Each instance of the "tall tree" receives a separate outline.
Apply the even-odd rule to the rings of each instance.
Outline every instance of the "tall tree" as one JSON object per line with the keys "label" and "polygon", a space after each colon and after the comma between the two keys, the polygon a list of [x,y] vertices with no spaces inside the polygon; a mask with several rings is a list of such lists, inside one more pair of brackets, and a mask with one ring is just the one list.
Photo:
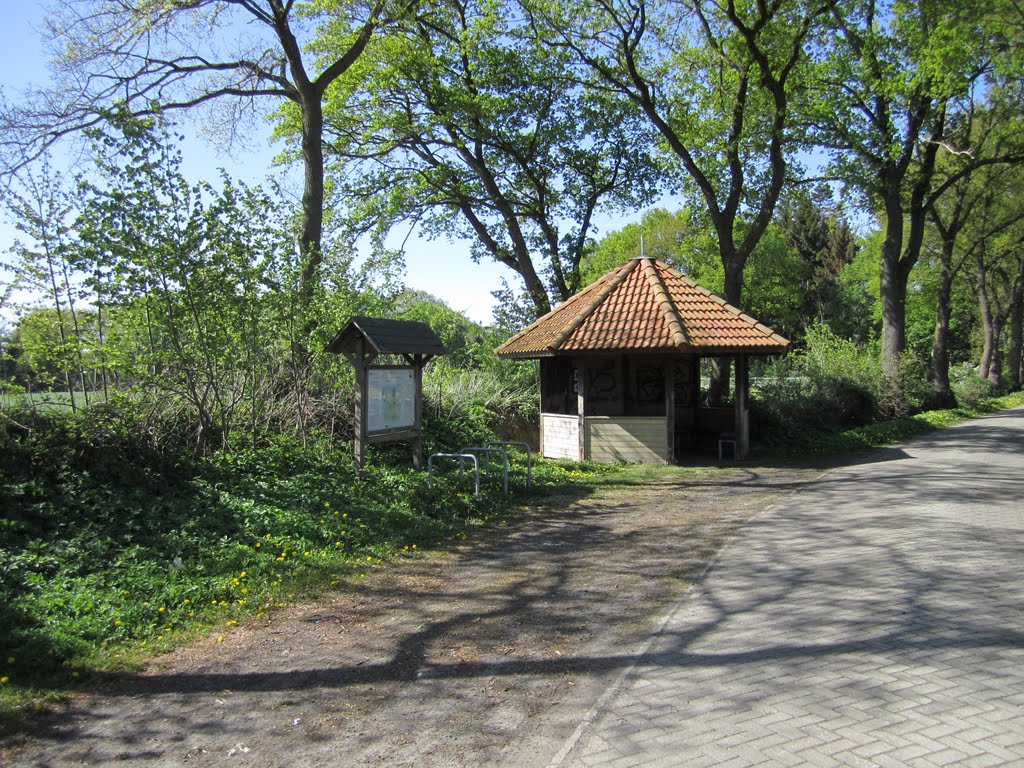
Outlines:
{"label": "tall tree", "polygon": [[952,298],[954,282],[967,265],[976,265],[978,255],[995,239],[1017,226],[1024,217],[1024,209],[1019,202],[1020,165],[1004,163],[980,166],[979,159],[1007,156],[1006,142],[1015,142],[1018,118],[991,107],[962,114],[953,132],[959,144],[970,150],[939,158],[936,174],[941,192],[930,206],[928,212],[939,240],[938,255],[939,277],[936,300],[936,319],[932,350],[933,377],[937,395],[941,402],[951,407],[955,402],[949,378],[949,337],[952,318]]}
{"label": "tall tree", "polygon": [[778,224],[783,232],[788,246],[794,250],[806,269],[798,286],[798,294],[801,300],[800,317],[802,327],[809,327],[816,323],[825,323],[840,313],[838,279],[843,269],[852,262],[858,248],[849,223],[837,208],[830,203],[831,192],[826,187],[810,191],[802,189],[787,197],[780,205]]}
{"label": "tall tree", "polygon": [[[536,29],[573,53],[584,69],[596,73],[603,87],[629,98],[657,131],[669,160],[682,171],[688,190],[700,201],[715,232],[724,273],[724,299],[741,306],[744,268],[770,223],[787,175],[794,145],[793,101],[808,41],[819,20],[834,6],[836,0],[782,0],[778,2],[739,3],[704,0],[598,0],[592,5],[565,6],[540,0],[526,0]],[[715,398],[726,382],[729,368],[719,363],[711,393]]]}
{"label": "tall tree", "polygon": [[17,229],[29,242],[16,241],[14,248],[17,259],[15,266],[15,282],[19,287],[48,295],[53,310],[51,314],[37,313],[36,326],[40,326],[39,320],[50,321],[52,313],[53,338],[48,339],[52,348],[47,352],[51,360],[61,361],[64,383],[70,399],[71,409],[75,410],[75,378],[87,404],[88,400],[82,357],[83,338],[76,307],[77,291],[71,279],[76,257],[71,231],[71,221],[74,211],[73,204],[63,187],[60,175],[52,172],[48,163],[43,163],[41,177],[31,173],[24,175],[22,194],[10,189],[7,198],[8,208]]}
{"label": "tall tree", "polygon": [[[580,86],[567,76],[566,54],[533,38],[514,16],[512,4],[459,0],[444,0],[371,42],[361,62],[332,94],[326,117],[332,173],[337,175],[339,194],[353,203],[350,224],[357,232],[373,231],[379,241],[400,222],[415,223],[429,236],[464,237],[474,242],[474,258],[489,257],[506,266],[522,279],[537,314],[548,311],[552,301],[562,301],[580,289],[579,265],[593,231],[595,215],[604,207],[640,204],[651,194],[655,171],[646,151],[649,144],[642,124],[621,100]],[[321,40],[329,50],[334,42]]]}
{"label": "tall tree", "polygon": [[[940,153],[969,154],[969,149],[951,144],[949,128],[971,104],[972,91],[990,70],[996,48],[984,30],[986,7],[945,0],[905,3],[894,0],[847,0],[832,13],[832,45],[824,57],[816,80],[820,95],[811,116],[819,145],[832,152],[835,172],[850,186],[861,191],[883,221],[884,233],[880,257],[880,288],[883,360],[886,371],[894,374],[906,345],[906,298],[910,272],[920,257],[929,209],[954,178],[936,181],[936,166]],[[958,173],[970,173],[967,166]]]}
{"label": "tall tree", "polygon": [[799,67],[806,59],[805,45],[818,20],[833,6],[833,2],[714,3],[703,0],[600,0],[593,6],[562,7],[537,1],[529,4],[536,27],[545,35],[553,35],[557,44],[571,51],[584,68],[596,73],[603,87],[621,94],[635,104],[658,133],[667,157],[685,174],[688,189],[702,202],[715,233],[725,274],[725,298],[736,305],[741,302],[743,268],[771,220],[787,176],[793,143],[793,92],[799,78]]}
{"label": "tall tree", "polygon": [[[299,246],[303,257],[302,294],[307,304],[317,282],[324,217],[324,180],[322,147],[323,103],[328,88],[357,61],[375,30],[388,22],[388,12],[403,13],[408,4],[401,0],[392,9],[386,0],[329,0],[313,3],[277,0],[59,0],[45,24],[53,56],[50,85],[24,94],[19,103],[0,105],[0,174],[15,171],[38,157],[60,139],[103,124],[118,106],[137,117],[163,110],[188,110],[219,105],[217,133],[230,141],[244,135],[243,120],[259,114],[258,101],[266,99],[290,105],[299,118],[304,179]],[[311,57],[301,37],[314,34],[331,35],[336,41],[335,56]]]}

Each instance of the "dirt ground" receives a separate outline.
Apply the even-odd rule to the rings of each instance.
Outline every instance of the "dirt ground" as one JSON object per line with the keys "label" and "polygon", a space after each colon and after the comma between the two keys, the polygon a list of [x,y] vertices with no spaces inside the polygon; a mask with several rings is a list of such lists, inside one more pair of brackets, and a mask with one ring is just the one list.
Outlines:
{"label": "dirt ground", "polygon": [[601,694],[636,658],[659,618],[680,599],[716,551],[750,519],[821,472],[813,469],[733,467],[710,471],[702,480],[619,490],[594,499],[545,505],[511,527],[495,527],[478,533],[453,552],[391,562],[343,590],[230,630],[219,644],[214,636],[160,658],[142,673],[103,677],[0,750],[0,762],[14,766],[126,765],[131,766],[255,766],[336,765],[414,766],[546,766]]}

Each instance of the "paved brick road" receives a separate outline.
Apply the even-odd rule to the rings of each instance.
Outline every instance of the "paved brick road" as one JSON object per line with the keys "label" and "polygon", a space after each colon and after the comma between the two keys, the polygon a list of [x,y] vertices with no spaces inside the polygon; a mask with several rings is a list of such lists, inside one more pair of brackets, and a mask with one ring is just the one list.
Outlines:
{"label": "paved brick road", "polygon": [[874,456],[869,462],[830,473],[752,523],[721,555],[698,586],[669,616],[636,666],[624,673],[587,715],[555,757],[551,766],[867,766],[1024,765],[1024,408],[962,425]]}

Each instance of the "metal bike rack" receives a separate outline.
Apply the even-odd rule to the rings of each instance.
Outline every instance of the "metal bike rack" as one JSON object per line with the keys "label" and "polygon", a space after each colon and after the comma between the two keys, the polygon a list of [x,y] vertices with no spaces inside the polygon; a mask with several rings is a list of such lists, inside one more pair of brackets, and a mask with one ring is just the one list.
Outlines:
{"label": "metal bike rack", "polygon": [[526,486],[527,490],[532,489],[532,450],[529,443],[521,441],[494,441],[488,443],[488,447],[522,447],[525,451],[527,455],[527,481]]}
{"label": "metal bike rack", "polygon": [[487,469],[490,469],[490,454],[495,453],[501,455],[503,462],[504,495],[509,495],[508,470],[508,455],[507,451],[501,448],[476,446],[468,446],[460,449],[460,453],[464,455],[474,455],[478,453],[484,454]]}
{"label": "metal bike rack", "polygon": [[[433,472],[435,459],[454,459],[459,461],[460,480],[461,479],[465,462],[469,461],[473,462],[475,483],[475,496],[479,498],[481,493],[479,459],[476,455],[465,451],[458,453],[436,453],[431,455],[428,459],[428,488],[432,490]],[[507,471],[506,473],[506,486],[507,484]]]}

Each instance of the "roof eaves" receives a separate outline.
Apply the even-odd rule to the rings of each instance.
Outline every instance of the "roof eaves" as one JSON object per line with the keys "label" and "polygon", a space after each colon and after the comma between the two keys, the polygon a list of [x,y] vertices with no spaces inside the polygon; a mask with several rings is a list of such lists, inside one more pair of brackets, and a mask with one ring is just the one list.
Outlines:
{"label": "roof eaves", "polygon": [[[495,349],[495,353],[500,356],[509,356],[521,354],[523,352],[508,352],[508,348],[516,346],[517,342],[533,333],[538,328],[548,323],[556,315],[568,309],[575,304],[580,303],[581,299],[585,298],[589,292],[600,288],[601,284],[614,275],[606,275],[579,293],[571,297],[540,317],[512,336]],[[535,352],[540,353],[544,348],[537,348]]]}
{"label": "roof eaves", "polygon": [[548,351],[555,352],[572,336],[604,301],[620,286],[625,279],[635,268],[637,264],[635,260],[630,260],[602,287],[595,294],[566,326],[562,328],[552,341],[547,346]]}

